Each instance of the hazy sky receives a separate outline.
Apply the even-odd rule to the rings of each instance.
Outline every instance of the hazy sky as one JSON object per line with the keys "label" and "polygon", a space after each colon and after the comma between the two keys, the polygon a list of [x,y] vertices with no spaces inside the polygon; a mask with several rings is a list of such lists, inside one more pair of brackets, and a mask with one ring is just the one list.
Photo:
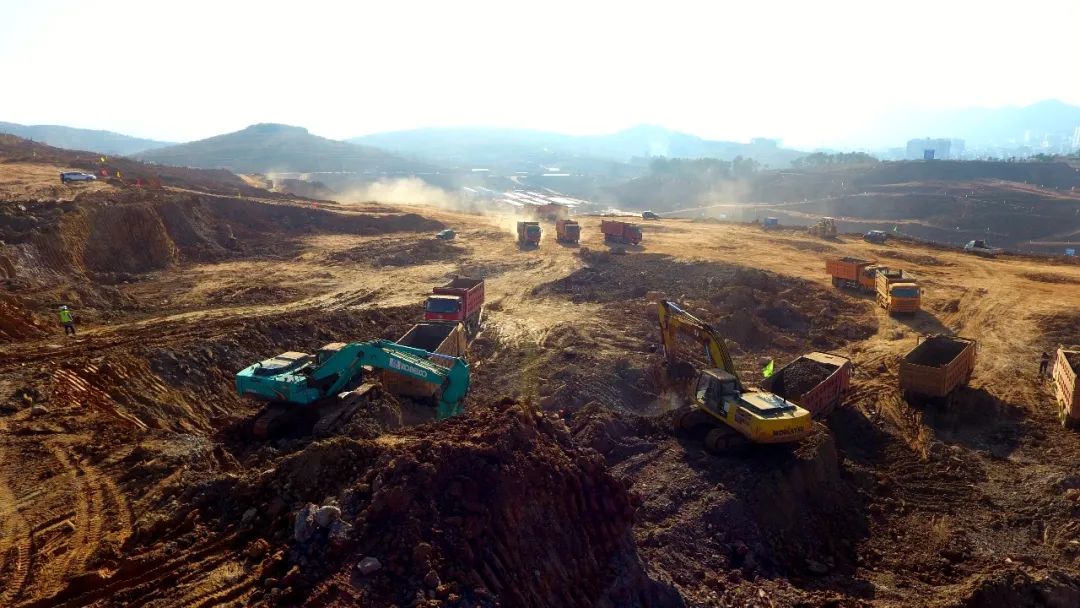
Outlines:
{"label": "hazy sky", "polygon": [[880,1],[604,2],[583,0],[538,2],[402,1],[202,2],[0,0],[0,121],[107,129],[144,137],[181,141],[232,131],[258,121],[303,125],[314,133],[335,138],[420,126],[485,125],[547,129],[575,133],[605,133],[641,123],[657,124],[713,138],[744,140],[754,136],[782,136],[788,145],[809,146],[850,141],[867,122],[890,110],[919,104],[945,107],[1022,105],[1051,97],[1079,105],[1080,1]]}

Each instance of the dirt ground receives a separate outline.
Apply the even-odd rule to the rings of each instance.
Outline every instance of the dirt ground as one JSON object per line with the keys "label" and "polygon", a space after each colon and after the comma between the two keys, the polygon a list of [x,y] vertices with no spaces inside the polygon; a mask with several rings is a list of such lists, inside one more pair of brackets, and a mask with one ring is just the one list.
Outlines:
{"label": "dirt ground", "polygon": [[[373,606],[1074,606],[1080,603],[1080,436],[1059,427],[1050,384],[1036,375],[1041,351],[1080,342],[1080,269],[1013,255],[990,259],[910,243],[868,244],[851,235],[827,242],[798,231],[763,232],[748,225],[682,220],[644,223],[642,244],[620,255],[607,250],[599,233],[600,218],[583,217],[581,246],[558,245],[548,224],[538,250],[518,250],[510,220],[418,207],[324,204],[198,192],[189,184],[149,193],[121,184],[69,198],[45,189],[55,167],[0,162],[0,183],[17,183],[0,199],[0,606],[368,605]],[[259,406],[234,395],[234,372],[282,350],[311,351],[328,342],[400,337],[420,316],[424,293],[455,273],[486,278],[487,304],[481,332],[469,348],[473,384],[463,417],[415,426],[401,425],[417,405],[385,397],[334,438],[319,440],[300,435],[256,443],[248,433]],[[659,298],[673,298],[726,335],[744,381],[753,385],[770,357],[781,365],[811,350],[839,352],[855,363],[854,393],[800,447],[707,454],[698,437],[672,434],[670,408],[655,374],[660,358],[654,306]],[[951,332],[978,340],[974,379],[950,404],[904,403],[897,389],[897,363],[921,335]],[[824,259],[835,254],[904,265],[925,287],[925,310],[911,318],[887,317],[868,296],[836,291],[824,273]],[[65,339],[51,312],[61,303],[74,306],[78,337]],[[452,244],[432,240],[442,226],[458,230]]]}

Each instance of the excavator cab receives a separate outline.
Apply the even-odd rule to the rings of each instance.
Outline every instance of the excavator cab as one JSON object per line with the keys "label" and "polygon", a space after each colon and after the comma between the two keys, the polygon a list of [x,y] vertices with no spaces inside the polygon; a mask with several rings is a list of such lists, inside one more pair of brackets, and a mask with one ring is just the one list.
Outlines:
{"label": "excavator cab", "polygon": [[735,376],[721,369],[703,369],[699,376],[695,394],[696,405],[717,417],[726,418],[727,414],[727,400],[738,397],[740,393],[738,381]]}

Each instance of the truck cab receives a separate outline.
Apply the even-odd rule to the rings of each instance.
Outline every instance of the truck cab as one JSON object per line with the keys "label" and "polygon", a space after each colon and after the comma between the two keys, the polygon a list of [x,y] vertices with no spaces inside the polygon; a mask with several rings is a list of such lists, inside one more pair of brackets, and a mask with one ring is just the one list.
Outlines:
{"label": "truck cab", "polygon": [[462,308],[462,299],[460,296],[436,294],[428,295],[425,305],[425,319],[433,321],[463,321]]}
{"label": "truck cab", "polygon": [[892,283],[889,287],[889,297],[890,301],[889,312],[908,312],[913,313],[918,311],[921,306],[921,289],[917,284],[913,283]]}

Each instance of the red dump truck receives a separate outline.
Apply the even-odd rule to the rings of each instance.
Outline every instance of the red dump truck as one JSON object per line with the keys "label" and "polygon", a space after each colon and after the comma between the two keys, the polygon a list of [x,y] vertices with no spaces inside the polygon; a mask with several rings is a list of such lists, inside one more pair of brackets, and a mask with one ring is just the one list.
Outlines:
{"label": "red dump truck", "polygon": [[517,224],[517,236],[518,244],[523,247],[530,246],[538,246],[541,239],[541,228],[539,222],[533,221],[519,221]]}
{"label": "red dump truck", "polygon": [[953,336],[935,335],[919,342],[901,361],[899,372],[900,387],[908,401],[917,396],[939,398],[947,397],[953,390],[960,386],[966,386],[973,372],[976,358],[976,342],[972,339]]}
{"label": "red dump truck", "polygon": [[850,387],[852,365],[850,360],[838,355],[821,352],[813,352],[802,356],[789,363],[762,381],[761,388],[794,403],[811,412],[812,417],[820,419],[826,417],[841,404]]}
{"label": "red dump truck", "polygon": [[444,286],[435,287],[425,303],[424,321],[454,323],[462,323],[469,337],[474,336],[479,328],[485,296],[484,280],[465,277],[456,277]]}
{"label": "red dump truck", "polygon": [[642,239],[642,233],[640,227],[632,223],[614,220],[602,220],[601,228],[605,238],[605,241],[626,244],[637,245]]}
{"label": "red dump truck", "polygon": [[1059,409],[1059,419],[1065,428],[1080,428],[1080,382],[1078,382],[1078,373],[1080,373],[1080,350],[1066,350],[1059,347],[1052,375]]}
{"label": "red dump truck", "polygon": [[880,266],[871,261],[850,257],[840,257],[826,259],[826,272],[831,276],[834,287],[852,289],[872,293],[876,291],[876,273]]}
{"label": "red dump truck", "polygon": [[[459,323],[417,323],[396,342],[399,344],[453,357],[462,357],[466,355],[467,339],[463,325]],[[381,379],[385,390],[392,394],[418,398],[431,398],[439,387],[434,384],[398,374],[389,370],[383,370]],[[429,359],[434,363],[447,367],[446,360],[440,357],[434,356]]]}
{"label": "red dump truck", "polygon": [[572,220],[561,219],[556,221],[556,241],[564,243],[578,243],[580,239],[580,227],[576,220]]}

